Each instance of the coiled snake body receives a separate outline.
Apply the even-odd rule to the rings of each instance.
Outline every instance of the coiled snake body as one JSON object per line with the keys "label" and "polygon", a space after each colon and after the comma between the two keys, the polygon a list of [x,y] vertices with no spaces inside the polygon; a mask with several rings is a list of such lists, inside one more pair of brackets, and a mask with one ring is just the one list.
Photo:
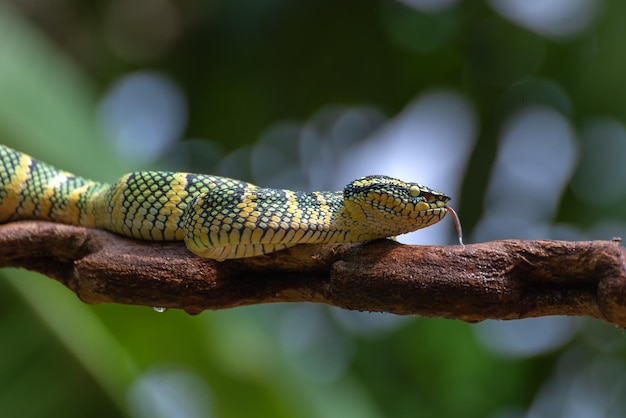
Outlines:
{"label": "coiled snake body", "polygon": [[358,242],[394,236],[430,226],[443,218],[452,209],[447,206],[448,196],[416,183],[410,183],[384,176],[369,176],[350,182],[343,191],[307,193],[264,188],[229,178],[191,173],[143,171],[126,174],[113,184],[95,182],[58,169],[0,144],[0,223],[26,219],[36,219],[107,230],[129,237],[147,240],[184,240],[189,250],[202,257],[221,260],[262,255],[299,244],[318,243]]}

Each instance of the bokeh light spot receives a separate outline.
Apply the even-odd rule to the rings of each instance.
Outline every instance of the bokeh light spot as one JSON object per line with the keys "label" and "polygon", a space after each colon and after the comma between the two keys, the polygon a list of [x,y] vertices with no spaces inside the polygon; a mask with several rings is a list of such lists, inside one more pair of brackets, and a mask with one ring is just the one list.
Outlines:
{"label": "bokeh light spot", "polygon": [[113,85],[102,101],[99,113],[101,124],[108,138],[113,142],[121,157],[134,163],[134,165],[152,163],[169,144],[179,138],[182,133],[187,121],[187,110],[184,98],[180,90],[174,83],[164,76],[153,72],[136,72],[123,77]]}
{"label": "bokeh light spot", "polygon": [[596,0],[490,0],[489,2],[494,9],[503,16],[524,27],[543,35],[560,37],[573,35],[587,28],[593,20],[596,14],[597,4]]}

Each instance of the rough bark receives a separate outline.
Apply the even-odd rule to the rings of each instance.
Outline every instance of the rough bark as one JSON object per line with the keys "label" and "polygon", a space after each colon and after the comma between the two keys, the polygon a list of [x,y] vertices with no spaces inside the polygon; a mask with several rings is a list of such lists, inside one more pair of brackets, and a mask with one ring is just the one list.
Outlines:
{"label": "rough bark", "polygon": [[36,221],[23,221],[0,226],[0,267],[19,267],[39,272],[61,282],[87,303],[119,303],[183,309],[190,314],[245,305],[276,302],[318,302],[353,310],[386,312],[477,321],[488,319],[514,319],[552,315],[589,316],[626,327],[626,273],[623,248],[619,240],[580,242],[507,240],[460,246],[409,246],[386,240],[361,244],[305,245],[271,255],[247,259],[218,262],[200,258],[188,252],[182,243],[157,243],[132,240],[103,231]]}

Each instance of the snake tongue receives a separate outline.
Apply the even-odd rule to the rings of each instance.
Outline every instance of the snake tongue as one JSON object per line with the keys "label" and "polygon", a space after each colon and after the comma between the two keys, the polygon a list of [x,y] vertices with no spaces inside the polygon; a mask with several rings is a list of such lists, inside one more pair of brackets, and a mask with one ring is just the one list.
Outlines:
{"label": "snake tongue", "polygon": [[460,245],[464,246],[463,239],[462,229],[459,217],[455,210],[451,207],[447,205],[447,210],[453,218],[458,237],[459,243]]}

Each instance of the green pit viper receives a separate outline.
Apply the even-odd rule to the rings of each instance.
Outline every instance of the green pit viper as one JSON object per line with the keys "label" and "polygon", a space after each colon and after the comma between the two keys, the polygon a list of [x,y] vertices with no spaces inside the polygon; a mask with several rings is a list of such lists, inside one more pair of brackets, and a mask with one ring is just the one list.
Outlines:
{"label": "green pit viper", "polygon": [[458,216],[448,204],[450,198],[444,194],[419,184],[406,182],[386,176],[371,176],[360,178],[348,184],[343,191],[309,193],[258,187],[246,182],[218,176],[177,172],[140,171],[124,175],[114,184],[95,182],[58,169],[4,145],[0,145],[0,223],[30,219],[49,221],[91,228],[99,228],[133,238],[156,241],[184,240],[189,250],[202,257],[219,260],[258,256],[301,244],[359,242],[395,236],[427,227],[441,220],[449,212],[453,216],[461,244],[462,238]]}

